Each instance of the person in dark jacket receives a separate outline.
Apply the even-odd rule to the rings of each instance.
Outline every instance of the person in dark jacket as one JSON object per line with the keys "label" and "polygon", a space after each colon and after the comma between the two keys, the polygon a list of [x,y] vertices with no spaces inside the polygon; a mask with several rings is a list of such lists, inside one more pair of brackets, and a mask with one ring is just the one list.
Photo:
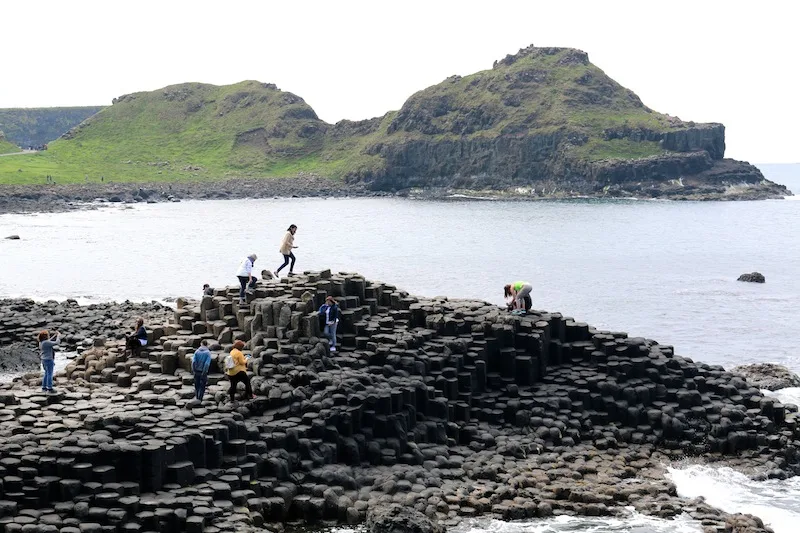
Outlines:
{"label": "person in dark jacket", "polygon": [[339,318],[339,309],[338,304],[332,296],[327,296],[325,303],[320,307],[319,312],[320,323],[323,327],[324,334],[329,340],[331,352],[336,352],[336,334]]}
{"label": "person in dark jacket", "polygon": [[207,383],[209,370],[211,361],[211,353],[208,347],[208,340],[203,340],[200,347],[196,351],[192,359],[192,369],[194,376],[194,380],[196,395],[196,399],[202,401]]}
{"label": "person in dark jacket", "polygon": [[144,322],[143,318],[138,318],[136,324],[134,334],[127,339],[127,347],[136,357],[140,356],[142,348],[148,344],[148,334],[146,328],[143,326]]}

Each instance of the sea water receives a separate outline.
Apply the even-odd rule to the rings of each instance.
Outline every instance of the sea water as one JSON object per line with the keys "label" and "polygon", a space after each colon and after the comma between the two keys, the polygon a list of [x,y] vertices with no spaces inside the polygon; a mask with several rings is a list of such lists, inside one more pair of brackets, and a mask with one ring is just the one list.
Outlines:
{"label": "sea water", "polygon": [[[233,285],[238,264],[247,254],[258,253],[256,268],[273,270],[280,264],[279,243],[288,225],[297,224],[297,269],[351,271],[400,286],[414,295],[480,298],[501,304],[503,284],[519,280],[532,282],[534,308],[561,312],[593,325],[673,344],[678,354],[726,367],[755,362],[779,362],[800,373],[800,311],[800,201],[786,200],[723,203],[625,200],[521,201],[366,199],[283,199],[204,201],[110,207],[54,214],[0,215],[0,297],[75,298],[84,303],[102,300],[147,301],[179,296],[199,297],[206,281],[214,286]],[[682,496],[702,495],[726,511],[755,512],[779,532],[794,531],[800,512],[800,481],[753,482],[735,471],[701,466],[685,466],[669,471]],[[663,521],[632,514],[623,519],[558,519],[520,523],[478,522],[473,526],[483,531],[554,533],[563,531],[684,533],[701,529],[689,520]],[[800,165],[764,167],[765,174],[800,194]],[[766,275],[765,285],[736,282],[738,275],[756,270]],[[800,390],[777,391],[783,402],[800,403]],[[21,241],[1,239],[19,233]]]}

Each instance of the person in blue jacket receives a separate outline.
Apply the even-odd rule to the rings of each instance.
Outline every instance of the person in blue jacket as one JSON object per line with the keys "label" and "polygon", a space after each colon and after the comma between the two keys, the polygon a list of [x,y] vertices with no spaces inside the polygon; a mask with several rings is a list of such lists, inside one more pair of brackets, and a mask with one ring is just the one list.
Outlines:
{"label": "person in blue jacket", "polygon": [[325,335],[329,340],[331,352],[336,352],[336,334],[339,318],[339,308],[335,299],[331,296],[327,296],[325,303],[320,307],[319,312],[320,324],[323,325],[323,330]]}
{"label": "person in blue jacket", "polygon": [[194,380],[196,395],[196,399],[202,401],[207,383],[209,370],[211,361],[211,353],[208,347],[208,340],[203,340],[200,347],[196,351],[192,359],[192,371],[194,375]]}

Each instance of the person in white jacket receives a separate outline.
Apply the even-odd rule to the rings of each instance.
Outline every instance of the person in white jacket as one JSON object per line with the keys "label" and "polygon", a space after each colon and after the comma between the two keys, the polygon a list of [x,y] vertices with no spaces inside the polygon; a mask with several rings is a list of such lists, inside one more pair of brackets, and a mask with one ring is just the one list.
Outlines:
{"label": "person in white jacket", "polygon": [[254,289],[258,280],[253,274],[254,264],[257,258],[257,255],[253,253],[248,256],[242,261],[236,274],[240,284],[240,296],[239,303],[244,305],[246,291]]}

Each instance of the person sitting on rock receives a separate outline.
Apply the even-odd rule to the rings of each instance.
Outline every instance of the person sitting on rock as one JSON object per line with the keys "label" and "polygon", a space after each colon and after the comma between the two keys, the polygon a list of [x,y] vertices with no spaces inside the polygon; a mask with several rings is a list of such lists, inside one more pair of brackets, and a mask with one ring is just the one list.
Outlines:
{"label": "person sitting on rock", "polygon": [[275,276],[278,277],[281,270],[290,263],[289,270],[289,276],[293,275],[293,270],[296,258],[291,250],[298,248],[298,247],[294,245],[294,236],[297,230],[297,226],[293,224],[289,226],[284,237],[279,252],[284,256],[284,263],[280,266],[279,266],[275,272]]}
{"label": "person sitting on rock", "polygon": [[531,294],[532,290],[532,286],[530,283],[522,281],[518,281],[504,286],[504,294],[505,298],[511,298],[511,302],[509,304],[509,310],[523,310],[526,312],[530,310],[532,306]]}
{"label": "person sitting on rock", "polygon": [[192,359],[192,371],[194,375],[195,393],[196,400],[202,401],[207,383],[209,370],[211,361],[211,353],[208,348],[208,340],[202,340],[201,345],[195,352]]}
{"label": "person sitting on rock", "polygon": [[257,259],[257,255],[254,253],[246,257],[241,263],[237,272],[237,277],[240,283],[239,303],[242,304],[246,303],[245,296],[246,292],[251,291],[255,288],[257,282],[257,278],[253,276],[253,272],[254,264]]}
{"label": "person sitting on rock", "polygon": [[203,285],[203,295],[206,296],[213,296],[214,294],[214,289],[207,283]]}
{"label": "person sitting on rock", "polygon": [[144,321],[141,317],[137,319],[134,334],[127,339],[127,347],[134,356],[140,356],[142,348],[148,344],[148,336],[146,328],[144,326]]}
{"label": "person sitting on rock", "polygon": [[320,307],[319,311],[320,323],[323,327],[324,334],[329,340],[331,352],[336,352],[336,334],[339,318],[339,308],[335,299],[331,296],[327,296],[325,303]]}
{"label": "person sitting on rock", "polygon": [[229,377],[230,383],[230,387],[229,391],[231,402],[235,402],[235,395],[238,383],[243,382],[245,386],[245,399],[252,399],[256,397],[252,392],[250,380],[247,372],[246,363],[247,359],[241,350],[244,348],[245,344],[242,340],[235,341],[232,349],[226,361],[226,372]]}
{"label": "person sitting on rock", "polygon": [[53,385],[54,363],[54,347],[60,343],[60,333],[57,331],[51,336],[47,330],[44,330],[39,333],[38,338],[41,354],[41,361],[44,373],[42,381],[42,391],[47,392],[54,392]]}

